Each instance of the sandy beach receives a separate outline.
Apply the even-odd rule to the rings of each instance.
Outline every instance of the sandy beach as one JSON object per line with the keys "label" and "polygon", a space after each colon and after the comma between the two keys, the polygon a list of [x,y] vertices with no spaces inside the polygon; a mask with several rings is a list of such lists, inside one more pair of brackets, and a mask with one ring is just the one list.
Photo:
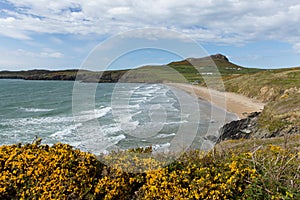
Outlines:
{"label": "sandy beach", "polygon": [[253,112],[260,111],[262,110],[265,104],[253,99],[235,93],[227,92],[222,92],[204,87],[194,85],[175,83],[170,84],[171,85],[181,89],[189,93],[207,101],[208,101],[216,106],[220,107],[228,111],[229,112],[234,113],[241,119],[247,117],[247,115]]}

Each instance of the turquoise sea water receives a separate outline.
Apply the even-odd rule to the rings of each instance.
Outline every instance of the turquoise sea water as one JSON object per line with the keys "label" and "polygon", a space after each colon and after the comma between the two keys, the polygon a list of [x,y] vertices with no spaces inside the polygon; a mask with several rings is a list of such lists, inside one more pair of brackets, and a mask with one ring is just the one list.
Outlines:
{"label": "turquoise sea water", "polygon": [[[218,114],[211,117],[211,104],[197,99],[182,102],[179,98],[193,98],[185,92],[159,84],[118,84],[118,91],[115,84],[98,84],[95,96],[94,110],[81,110],[75,120],[72,110],[73,82],[65,81],[41,81],[7,80],[2,79],[0,83],[0,145],[16,143],[31,143],[36,136],[42,138],[43,142],[51,145],[57,142],[61,142],[70,144],[77,148],[94,153],[99,153],[114,149],[124,149],[151,145],[158,150],[162,149],[167,150],[171,145],[175,138],[182,140],[186,138],[192,141],[192,148],[200,148],[206,135],[216,136],[217,129],[222,125],[223,121],[218,122]],[[193,108],[183,104],[192,104],[191,101],[198,106],[199,111],[195,112]],[[113,99],[126,99],[127,105],[111,99],[113,93]],[[227,113],[227,121],[235,119],[234,115]],[[100,123],[96,126],[91,122],[96,120]],[[85,85],[94,83],[81,83]],[[219,109],[219,113],[225,112]],[[86,97],[82,96],[83,102]],[[190,144],[189,141],[183,144]],[[183,107],[185,111],[181,112]]]}

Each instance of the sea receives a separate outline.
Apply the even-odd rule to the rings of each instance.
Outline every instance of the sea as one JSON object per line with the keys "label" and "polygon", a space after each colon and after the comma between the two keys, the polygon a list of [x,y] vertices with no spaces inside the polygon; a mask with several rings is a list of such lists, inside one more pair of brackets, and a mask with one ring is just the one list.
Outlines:
{"label": "sea", "polygon": [[[130,83],[76,83],[87,87],[91,84],[96,88],[93,98],[94,102],[92,109],[79,105],[75,105],[83,109],[74,111],[74,82],[70,81],[43,81],[8,79],[0,79],[0,145],[6,145],[20,143],[31,143],[37,138],[41,138],[43,144],[53,145],[58,142],[69,144],[78,149],[96,154],[105,153],[112,151],[151,146],[156,152],[184,149],[188,148],[209,149],[214,145],[218,137],[218,129],[227,122],[237,119],[237,116],[172,86],[163,84]],[[82,94],[82,103],[87,102]]]}

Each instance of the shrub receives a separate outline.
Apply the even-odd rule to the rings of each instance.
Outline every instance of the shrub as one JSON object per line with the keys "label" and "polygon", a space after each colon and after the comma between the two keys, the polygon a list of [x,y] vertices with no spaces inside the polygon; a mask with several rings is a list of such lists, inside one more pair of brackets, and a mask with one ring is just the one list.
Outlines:
{"label": "shrub", "polygon": [[[237,154],[232,151],[222,152],[213,151],[207,152],[192,150],[184,153],[180,158],[165,166],[162,158],[170,156],[169,154],[161,155],[152,155],[149,149],[144,150],[140,149],[121,152],[113,152],[107,155],[102,155],[97,158],[92,154],[83,152],[77,149],[73,149],[70,145],[58,143],[52,146],[41,145],[39,140],[33,144],[0,146],[0,199],[7,199],[300,199],[300,185],[299,158],[300,154],[297,149],[285,149],[281,147],[272,145],[250,152],[241,152]],[[105,160],[104,164],[98,160]]]}

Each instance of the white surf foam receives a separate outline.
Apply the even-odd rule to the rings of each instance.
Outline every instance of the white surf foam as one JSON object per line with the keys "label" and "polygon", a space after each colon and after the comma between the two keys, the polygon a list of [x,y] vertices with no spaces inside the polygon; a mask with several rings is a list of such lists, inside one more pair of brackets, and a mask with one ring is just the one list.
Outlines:
{"label": "white surf foam", "polygon": [[181,121],[177,121],[165,122],[164,124],[168,125],[175,124],[179,124],[188,123],[188,121],[186,120],[179,120]]}
{"label": "white surf foam", "polygon": [[87,121],[100,118],[105,116],[106,115],[110,112],[112,108],[110,107],[101,107],[103,108],[92,110],[87,111],[83,111],[78,115],[76,117],[76,121],[84,122]]}
{"label": "white surf foam", "polygon": [[162,152],[166,153],[170,151],[169,150],[168,148],[170,147],[170,143],[165,143],[163,144],[157,144],[152,146],[153,151],[159,153],[157,152]]}
{"label": "white surf foam", "polygon": [[73,117],[65,116],[67,117],[49,117],[35,118],[31,117],[27,118],[22,118],[8,119],[4,120],[1,124],[15,127],[26,126],[30,125],[34,125],[53,124],[57,124],[61,123],[72,122],[73,121]]}
{"label": "white surf foam", "polygon": [[177,135],[174,133],[170,133],[172,134],[159,134],[154,137],[156,138],[166,138],[171,137]]}
{"label": "white surf foam", "polygon": [[81,127],[82,125],[82,123],[77,123],[79,124],[73,124],[69,126],[67,126],[64,130],[58,131],[53,134],[50,135],[51,138],[64,138],[69,135],[75,132],[77,128]]}
{"label": "white surf foam", "polygon": [[26,112],[49,112],[55,110],[53,109],[36,108],[30,108],[20,107],[19,109]]}
{"label": "white surf foam", "polygon": [[95,138],[91,138],[87,140],[83,140],[82,142],[76,144],[78,148],[82,148],[86,149],[90,152],[94,154],[107,153],[107,149],[108,149],[117,144],[122,140],[126,138],[126,136],[122,134],[115,136],[103,137]]}

